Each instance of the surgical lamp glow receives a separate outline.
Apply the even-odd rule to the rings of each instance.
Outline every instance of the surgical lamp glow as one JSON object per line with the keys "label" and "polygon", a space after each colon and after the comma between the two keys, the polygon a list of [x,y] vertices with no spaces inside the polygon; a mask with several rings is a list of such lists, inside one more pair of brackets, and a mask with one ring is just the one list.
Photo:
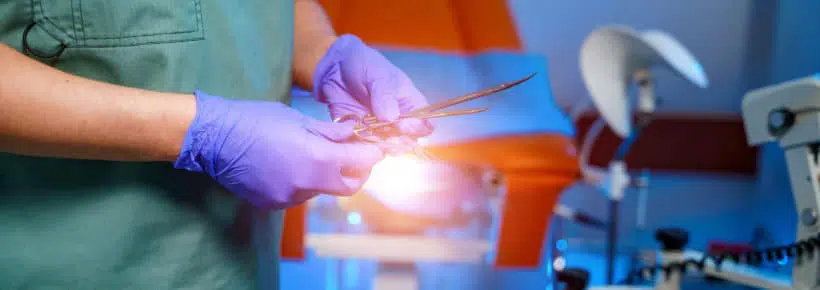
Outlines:
{"label": "surgical lamp glow", "polygon": [[386,203],[396,203],[401,204],[414,203],[419,201],[419,193],[435,191],[435,183],[423,182],[429,175],[427,166],[420,160],[409,156],[397,156],[399,157],[388,156],[373,167],[370,177],[363,187],[363,191],[379,196],[379,199]]}

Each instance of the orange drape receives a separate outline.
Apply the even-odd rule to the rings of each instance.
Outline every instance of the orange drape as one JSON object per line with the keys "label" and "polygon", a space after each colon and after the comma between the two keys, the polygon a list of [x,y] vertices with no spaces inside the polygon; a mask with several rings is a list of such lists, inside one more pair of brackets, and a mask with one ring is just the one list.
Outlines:
{"label": "orange drape", "polygon": [[[502,215],[502,225],[497,250],[496,267],[535,267],[540,261],[543,241],[554,206],[561,190],[576,179],[578,172],[573,140],[565,136],[550,134],[533,134],[481,140],[442,147],[428,148],[433,154],[445,160],[491,164],[504,173],[509,186]],[[368,43],[388,47],[467,54],[490,50],[518,51],[522,46],[505,0],[320,0],[337,32],[355,34]],[[304,205],[287,211],[285,218],[285,231],[283,235],[282,254],[284,258],[304,258],[304,237],[306,225],[306,211]]]}
{"label": "orange drape", "polygon": [[489,49],[519,50],[521,46],[512,18],[509,13],[506,1],[499,0],[361,0],[320,0],[338,33],[349,33],[354,34],[371,44],[418,49],[431,49],[449,52],[476,52]]}

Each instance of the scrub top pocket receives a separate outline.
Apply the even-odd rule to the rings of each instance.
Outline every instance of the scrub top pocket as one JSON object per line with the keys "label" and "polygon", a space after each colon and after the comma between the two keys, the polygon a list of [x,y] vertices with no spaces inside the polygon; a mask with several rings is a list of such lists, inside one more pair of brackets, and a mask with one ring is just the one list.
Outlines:
{"label": "scrub top pocket", "polygon": [[67,47],[113,47],[130,46],[199,40],[205,38],[200,0],[30,0],[35,24],[41,29]]}

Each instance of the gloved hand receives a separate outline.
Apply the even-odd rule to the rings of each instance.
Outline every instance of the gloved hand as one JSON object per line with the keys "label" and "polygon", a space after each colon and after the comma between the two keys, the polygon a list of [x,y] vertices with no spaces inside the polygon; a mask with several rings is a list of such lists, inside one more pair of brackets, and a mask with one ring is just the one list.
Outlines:
{"label": "gloved hand", "polygon": [[271,209],[281,209],[303,202],[319,193],[346,195],[356,192],[365,182],[373,165],[383,158],[383,152],[373,144],[357,143],[339,143],[351,137],[353,128],[351,124],[338,124],[318,121],[305,116],[281,103],[274,102],[230,100],[196,91],[195,95],[197,103],[197,114],[186,134],[180,155],[174,164],[175,168],[208,174],[228,190],[249,201],[256,207]]}
{"label": "gloved hand", "polygon": [[[366,45],[357,37],[350,35],[342,35],[334,42],[317,65],[313,78],[314,94],[320,102],[328,104],[330,113],[334,119],[347,114],[355,114],[362,117],[370,113],[383,121],[395,121],[399,115],[428,105],[426,99],[404,72],[387,60],[381,53]],[[432,133],[433,127],[427,120],[406,119],[400,121],[397,126],[403,135],[414,138],[426,136]]]}

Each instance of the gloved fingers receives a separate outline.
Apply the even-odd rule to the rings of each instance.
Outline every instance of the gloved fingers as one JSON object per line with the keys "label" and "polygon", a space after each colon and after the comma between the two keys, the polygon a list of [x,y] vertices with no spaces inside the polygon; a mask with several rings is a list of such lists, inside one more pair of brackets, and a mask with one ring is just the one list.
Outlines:
{"label": "gloved fingers", "polygon": [[409,77],[405,73],[400,73],[399,80],[400,87],[399,94],[400,106],[400,110],[403,114],[411,111],[425,107],[429,105],[428,101],[424,94],[420,91],[418,89]]}
{"label": "gloved fingers", "polygon": [[347,171],[343,169],[341,178],[347,188],[348,187],[350,191],[343,195],[351,195],[360,190],[364,185],[370,176],[371,170],[360,171],[352,172]]}
{"label": "gloved fingers", "polygon": [[[423,108],[429,105],[429,104],[425,96],[420,92],[406,75],[402,74],[400,79],[401,85],[399,103],[401,113],[406,113],[415,110]],[[401,133],[415,138],[424,137],[432,134],[434,128],[432,123],[428,120],[411,119],[400,120],[397,126]]]}
{"label": "gloved fingers", "polygon": [[400,113],[398,94],[400,89],[399,86],[400,85],[398,77],[394,74],[386,74],[388,75],[381,76],[377,79],[366,83],[368,93],[370,97],[371,109],[374,115],[381,121],[394,121],[399,117]]}
{"label": "gloved fingers", "polygon": [[360,189],[369,176],[373,166],[384,158],[384,154],[380,148],[374,144],[364,143],[336,143],[329,147],[330,151],[328,153],[332,165],[328,164],[325,175],[326,181],[323,191],[329,194],[338,195],[351,195]]}
{"label": "gloved fingers", "polygon": [[341,170],[349,175],[355,175],[358,173],[368,172],[373,166],[384,158],[384,151],[377,145],[369,143],[358,142],[356,143],[337,143],[336,157],[339,162]]}
{"label": "gloved fingers", "polygon": [[308,182],[302,188],[308,191],[325,193],[326,194],[341,196],[349,196],[356,192],[359,188],[354,186],[359,182],[349,180],[359,178],[356,176],[366,176],[370,173],[364,174],[359,170],[352,172],[343,169],[338,163],[333,160],[328,160],[327,162],[323,162],[321,166],[315,167],[313,171],[306,174],[310,177],[304,179]]}
{"label": "gloved fingers", "polygon": [[328,108],[330,112],[331,118],[335,119],[348,114],[354,114],[360,117],[364,117],[368,114],[369,110],[358,101],[340,85],[333,82],[322,85],[322,91],[327,99]]}
{"label": "gloved fingers", "polygon": [[347,196],[351,195],[359,189],[349,186],[348,183],[344,179],[337,167],[328,167],[326,171],[321,171],[322,175],[322,182],[315,188],[310,188],[311,191],[323,193],[331,195],[342,196]]}
{"label": "gloved fingers", "polygon": [[402,134],[415,138],[426,137],[433,133],[433,127],[429,120],[424,119],[411,118],[403,119],[398,122],[396,126]]}
{"label": "gloved fingers", "polygon": [[351,121],[338,123],[332,122],[324,122],[309,118],[307,118],[304,125],[305,129],[314,134],[323,137],[328,140],[334,142],[342,142],[352,138],[355,125],[355,122]]}
{"label": "gloved fingers", "polygon": [[353,105],[346,103],[332,103],[328,105],[328,109],[332,118],[335,119],[347,115],[355,115],[361,118],[363,118],[368,115],[368,110],[365,108],[357,105]]}
{"label": "gloved fingers", "polygon": [[298,190],[300,191],[296,191],[289,201],[289,202],[280,207],[284,208],[287,208],[295,206],[305,202],[319,194],[318,192],[310,190]]}

